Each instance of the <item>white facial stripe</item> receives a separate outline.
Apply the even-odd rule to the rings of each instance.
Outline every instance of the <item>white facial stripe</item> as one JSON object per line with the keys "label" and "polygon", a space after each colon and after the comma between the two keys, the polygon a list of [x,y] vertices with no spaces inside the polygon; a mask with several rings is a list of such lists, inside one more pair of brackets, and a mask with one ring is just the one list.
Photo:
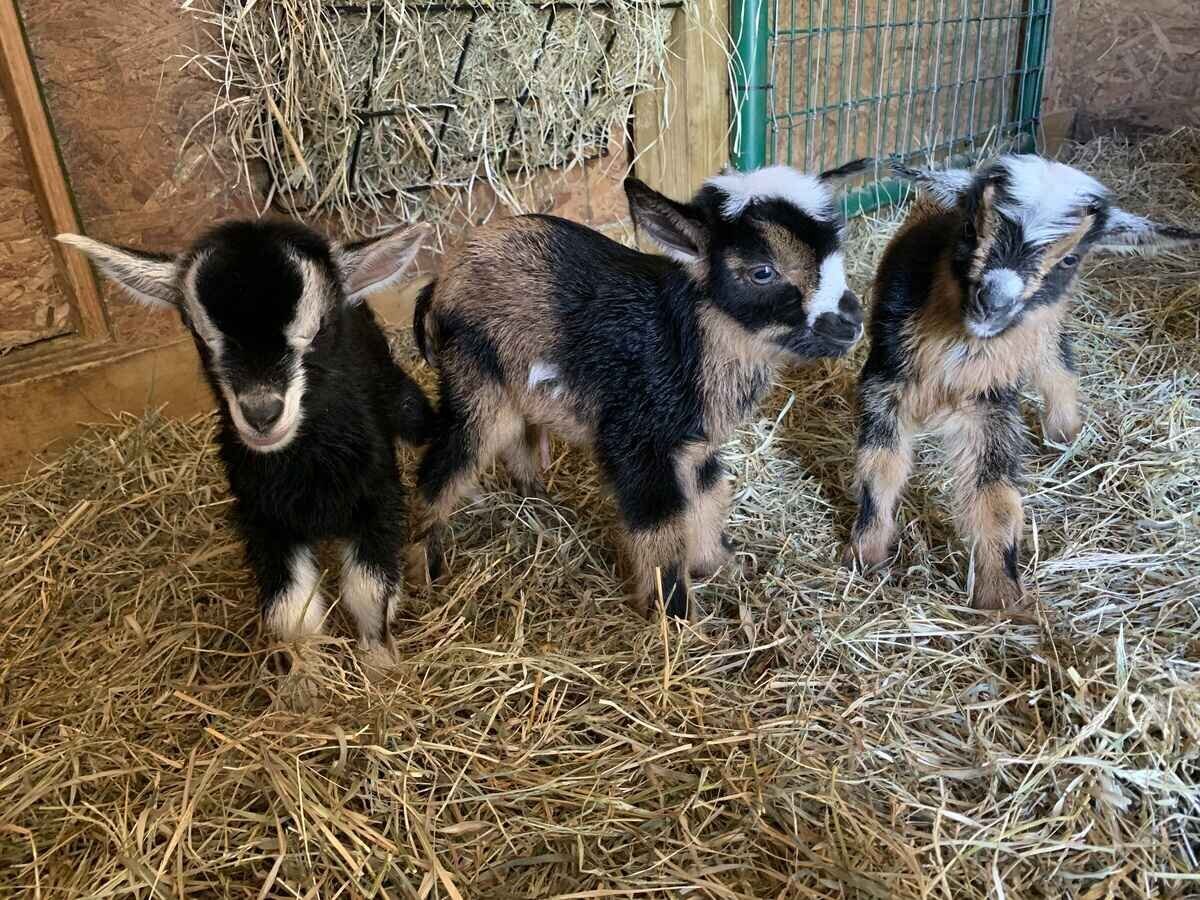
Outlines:
{"label": "white facial stripe", "polygon": [[310,345],[319,327],[322,315],[327,307],[327,289],[324,278],[318,268],[311,260],[293,255],[290,257],[296,265],[302,279],[302,288],[294,317],[285,330],[286,337],[290,345],[297,349],[304,350]]}
{"label": "white facial stripe", "polygon": [[322,634],[325,611],[324,601],[318,589],[318,570],[310,550],[301,547],[295,553],[289,565],[289,585],[269,604],[266,615],[266,625],[275,636],[283,640],[288,640]]}
{"label": "white facial stripe", "polygon": [[1014,301],[1024,292],[1024,282],[1018,273],[1011,269],[1006,268],[992,269],[985,273],[982,279],[982,286],[984,290],[995,293],[999,296]]}
{"label": "white facial stripe", "polygon": [[828,189],[817,177],[783,165],[775,165],[746,173],[732,172],[712,177],[705,183],[724,193],[726,197],[721,209],[723,216],[729,220],[736,219],[754,200],[783,200],[818,221],[831,221],[833,217],[832,195]]}
{"label": "white facial stripe", "polygon": [[1080,211],[1095,201],[1107,198],[1108,193],[1104,186],[1087,174],[1064,164],[1032,155],[1009,155],[997,160],[996,165],[1008,173],[1007,198],[996,207],[1004,217],[1021,226],[1024,239],[1035,246],[1045,245],[1063,237],[1075,229],[1081,221]]}
{"label": "white facial stripe", "polygon": [[835,252],[825,257],[821,264],[818,287],[809,302],[808,323],[810,328],[820,315],[827,312],[838,313],[841,299],[848,288],[845,276],[843,253]]}
{"label": "white facial stripe", "polygon": [[194,260],[184,279],[184,306],[194,329],[208,345],[212,352],[214,365],[219,373],[224,345],[222,334],[212,321],[199,300],[197,286],[198,273],[208,254],[204,254]]}

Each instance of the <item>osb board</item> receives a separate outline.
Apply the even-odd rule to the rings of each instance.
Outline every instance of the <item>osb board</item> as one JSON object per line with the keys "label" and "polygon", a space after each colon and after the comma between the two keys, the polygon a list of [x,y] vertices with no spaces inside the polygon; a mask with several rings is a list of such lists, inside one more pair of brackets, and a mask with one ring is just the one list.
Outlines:
{"label": "osb board", "polygon": [[20,478],[39,457],[49,457],[87,423],[105,420],[110,411],[162,408],[165,414],[182,418],[212,407],[211,393],[198,375],[196,352],[189,338],[151,348],[131,350],[124,356],[65,370],[43,378],[0,384],[0,484]]}
{"label": "osb board", "polygon": [[[180,68],[184,57],[201,44],[198,26],[173,0],[40,0],[21,4],[34,61],[85,230],[99,239],[159,250],[181,246],[216,218],[247,210],[243,197],[227,189],[227,179],[209,160],[202,142],[180,154],[188,130],[211,105],[210,86]],[[151,315],[117,298],[107,285],[105,289],[116,335],[123,342],[150,344],[178,337],[178,327],[169,316]]]}
{"label": "osb board", "polygon": [[70,304],[57,279],[48,237],[32,189],[32,185],[18,139],[4,101],[0,98],[0,357],[20,347],[72,332],[74,328]]}
{"label": "osb board", "polygon": [[1085,119],[1098,120],[1119,128],[1153,128],[1169,130],[1182,125],[1200,125],[1200,13],[1195,0],[1141,0],[1135,4],[1123,0],[1057,0],[1045,103],[1046,111],[1074,110]]}
{"label": "osb board", "polygon": [[772,70],[772,115],[784,117],[776,121],[775,159],[810,169],[825,168],[853,158],[937,146],[974,135],[978,145],[986,142],[993,126],[1014,118],[1019,84],[1016,74],[1025,26],[1023,0],[811,0],[777,0],[772,26],[778,35]]}

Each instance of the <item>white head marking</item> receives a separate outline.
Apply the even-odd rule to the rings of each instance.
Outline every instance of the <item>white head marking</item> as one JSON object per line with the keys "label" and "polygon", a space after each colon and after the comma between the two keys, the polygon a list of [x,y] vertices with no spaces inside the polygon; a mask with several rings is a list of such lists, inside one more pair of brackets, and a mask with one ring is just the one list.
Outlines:
{"label": "white head marking", "polygon": [[1022,227],[1024,240],[1035,245],[1048,244],[1070,233],[1080,222],[1079,211],[1093,202],[1108,197],[1105,187],[1090,176],[1070,166],[1034,155],[1008,155],[1000,158],[995,164],[1008,174],[1006,196],[997,207],[1001,215]]}
{"label": "white head marking", "polygon": [[835,313],[839,311],[841,298],[848,289],[845,274],[843,253],[835,252],[826,256],[821,262],[818,286],[810,300],[808,314],[808,323],[810,328],[822,313]]}
{"label": "white head marking", "polygon": [[726,197],[720,209],[726,219],[736,219],[754,200],[779,200],[789,203],[812,218],[823,221],[832,221],[834,211],[831,192],[817,177],[783,165],[775,165],[745,173],[730,172],[710,178],[704,183],[721,191]]}

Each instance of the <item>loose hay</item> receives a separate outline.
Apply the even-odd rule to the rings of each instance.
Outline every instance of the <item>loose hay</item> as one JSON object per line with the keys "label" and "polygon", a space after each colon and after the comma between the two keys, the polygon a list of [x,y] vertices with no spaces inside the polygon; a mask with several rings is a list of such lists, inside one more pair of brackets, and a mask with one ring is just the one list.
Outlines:
{"label": "loose hay", "polygon": [[[852,364],[828,364],[788,376],[726,454],[738,478],[732,530],[755,577],[724,571],[698,591],[706,617],[696,629],[633,620],[617,597],[612,511],[583,455],[557,447],[548,503],[518,500],[498,475],[454,519],[453,579],[434,593],[405,599],[395,631],[402,658],[393,683],[367,687],[346,641],[337,638],[303,655],[313,693],[305,709],[269,667],[212,443],[212,418],[172,424],[152,416],[98,427],[63,457],[2,494],[0,886],[21,896],[458,897],[1080,897],[1175,897],[1195,889],[1200,833],[1200,363],[1196,257],[1093,263],[1076,307],[1088,424],[1069,450],[1038,446],[1028,498],[1036,611],[1010,622],[966,610],[966,555],[952,535],[939,449],[927,441],[904,508],[902,556],[883,584],[851,576],[834,562],[851,517]],[[1132,208],[1177,221],[1200,220],[1200,131],[1132,146],[1107,140],[1079,148],[1076,158],[1113,185]],[[854,223],[853,282],[862,287],[893,220]]]}
{"label": "loose hay", "polygon": [[[453,4],[387,0],[340,6],[324,0],[237,1],[189,0],[184,4],[210,25],[217,41],[190,61],[215,83],[214,109],[197,127],[223,137],[223,154],[236,161],[236,171],[259,203],[264,195],[283,210],[301,216],[331,215],[353,233],[404,220],[440,221],[455,217],[463,204],[474,218],[475,186],[488,185],[505,208],[521,211],[520,190],[548,166],[564,169],[608,152],[613,135],[624,135],[634,96],[665,80],[672,17],[685,0],[499,0],[466,0]],[[268,181],[261,193],[252,173],[262,169]],[[698,7],[688,6],[686,14],[700,17]]]}

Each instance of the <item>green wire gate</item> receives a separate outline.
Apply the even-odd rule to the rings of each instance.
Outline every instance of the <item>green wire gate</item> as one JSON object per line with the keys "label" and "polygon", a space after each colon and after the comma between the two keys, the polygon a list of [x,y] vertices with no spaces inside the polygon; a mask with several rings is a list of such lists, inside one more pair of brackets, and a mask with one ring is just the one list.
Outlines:
{"label": "green wire gate", "polygon": [[[1042,90],[1053,0],[731,0],[731,29],[734,45],[732,162],[742,171],[778,161],[815,172],[861,157],[958,164],[1000,151],[1035,147],[1040,123]],[[847,195],[847,215],[865,212],[902,200],[906,186],[880,176],[878,168],[871,183]]]}

